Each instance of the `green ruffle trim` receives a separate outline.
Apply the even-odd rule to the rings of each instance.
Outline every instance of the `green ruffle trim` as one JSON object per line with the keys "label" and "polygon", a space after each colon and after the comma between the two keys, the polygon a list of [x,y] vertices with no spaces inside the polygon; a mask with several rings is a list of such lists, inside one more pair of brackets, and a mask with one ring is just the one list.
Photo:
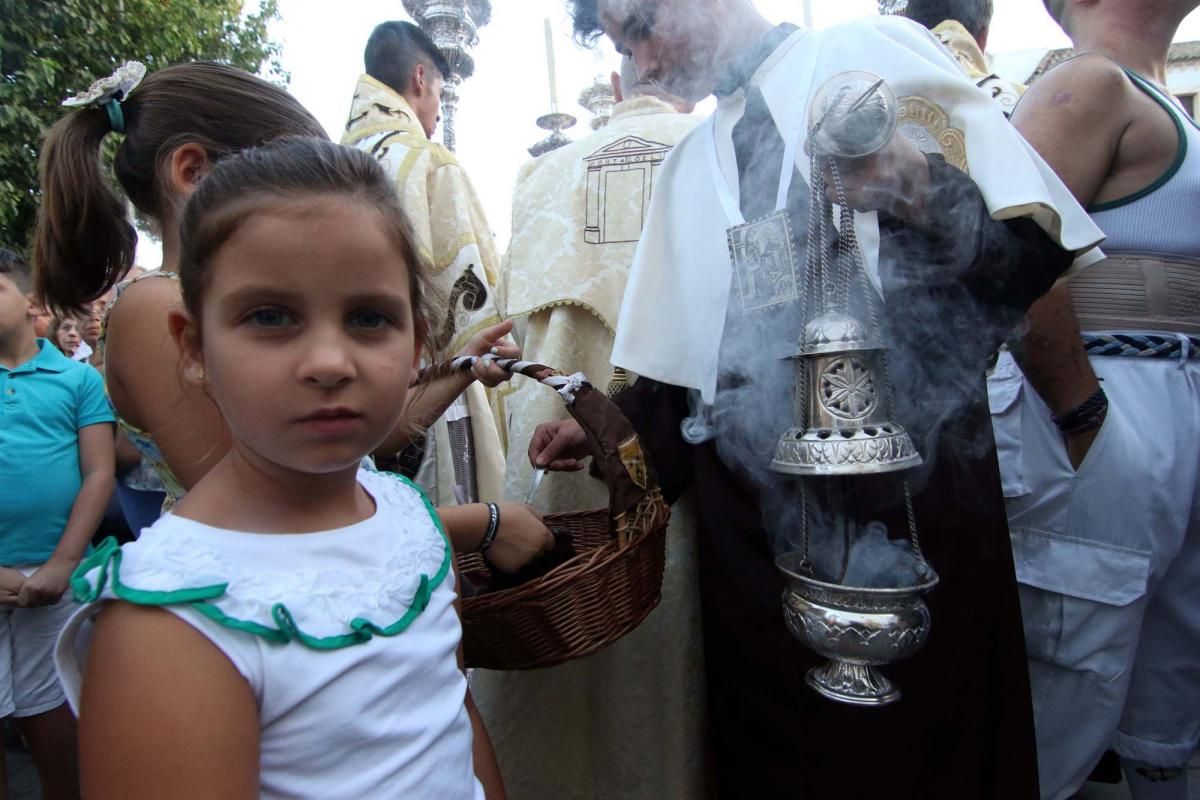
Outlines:
{"label": "green ruffle trim", "polygon": [[[270,613],[275,627],[229,616],[212,603],[226,593],[228,583],[168,591],[148,591],[127,586],[120,580],[120,568],[123,554],[115,538],[108,538],[91,554],[81,561],[71,579],[71,587],[76,601],[84,604],[97,602],[107,583],[115,597],[123,601],[142,606],[187,606],[220,625],[257,636],[271,642],[283,644],[295,641],[315,650],[332,650],[365,643],[376,636],[392,637],[404,632],[427,607],[434,590],[440,586],[452,566],[452,548],[443,526],[432,504],[422,491],[406,477],[392,473],[380,473],[396,478],[417,491],[443,539],[445,557],[433,578],[422,574],[412,603],[401,617],[385,627],[361,617],[351,619],[348,633],[323,637],[314,636],[301,630],[284,603],[273,603]],[[86,576],[94,570],[99,570],[94,585]]]}

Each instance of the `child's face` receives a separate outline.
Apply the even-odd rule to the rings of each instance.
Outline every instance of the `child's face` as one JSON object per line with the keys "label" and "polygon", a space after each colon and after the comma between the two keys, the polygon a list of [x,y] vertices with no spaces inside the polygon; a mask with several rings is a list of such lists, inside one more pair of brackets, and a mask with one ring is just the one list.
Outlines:
{"label": "child's face", "polygon": [[100,336],[103,312],[108,294],[86,305],[86,313],[81,319],[82,323],[81,336],[94,349]]}
{"label": "child's face", "polygon": [[0,337],[7,336],[19,330],[31,322],[33,315],[33,303],[29,297],[22,293],[14,281],[6,274],[0,274]]}
{"label": "child's face", "polygon": [[201,310],[201,352],[208,385],[244,457],[307,473],[325,473],[353,466],[380,443],[398,421],[417,358],[408,268],[373,209],[342,198],[316,198],[255,212],[213,256]]}
{"label": "child's face", "polygon": [[75,353],[79,346],[81,341],[81,337],[77,320],[74,318],[67,318],[61,321],[56,333],[56,343],[61,351],[69,356]]}

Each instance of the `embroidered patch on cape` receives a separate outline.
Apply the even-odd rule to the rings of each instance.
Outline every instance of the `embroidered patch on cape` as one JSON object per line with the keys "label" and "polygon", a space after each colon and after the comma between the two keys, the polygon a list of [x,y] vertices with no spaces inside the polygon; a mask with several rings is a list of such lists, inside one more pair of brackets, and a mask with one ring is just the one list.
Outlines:
{"label": "embroidered patch on cape", "polygon": [[645,457],[636,433],[618,445],[618,454],[621,461],[632,481],[641,489],[645,489],[647,484],[647,471]]}
{"label": "embroidered patch on cape", "polygon": [[950,126],[950,116],[942,107],[923,97],[914,95],[901,98],[899,104],[897,128],[923,153],[943,155],[947,163],[969,174],[965,137],[963,130]]}
{"label": "embroidered patch on cape", "polygon": [[786,211],[780,210],[761,218],[729,229],[727,235],[730,254],[743,311],[749,312],[796,300],[798,293],[795,247]]}
{"label": "embroidered patch on cape", "polygon": [[443,350],[449,346],[460,332],[470,323],[472,315],[484,307],[488,298],[488,289],[476,273],[474,264],[468,264],[458,279],[452,285],[448,300],[446,313],[440,327],[431,332],[428,344],[429,348],[435,352]]}

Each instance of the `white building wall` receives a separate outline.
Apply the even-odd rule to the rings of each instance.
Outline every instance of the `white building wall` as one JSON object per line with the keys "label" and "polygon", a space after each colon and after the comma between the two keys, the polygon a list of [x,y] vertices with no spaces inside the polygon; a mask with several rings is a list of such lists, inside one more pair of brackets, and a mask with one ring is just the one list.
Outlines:
{"label": "white building wall", "polygon": [[1200,60],[1169,65],[1167,83],[1170,91],[1184,102],[1185,106],[1190,105],[1193,117],[1200,119],[1200,64]]}

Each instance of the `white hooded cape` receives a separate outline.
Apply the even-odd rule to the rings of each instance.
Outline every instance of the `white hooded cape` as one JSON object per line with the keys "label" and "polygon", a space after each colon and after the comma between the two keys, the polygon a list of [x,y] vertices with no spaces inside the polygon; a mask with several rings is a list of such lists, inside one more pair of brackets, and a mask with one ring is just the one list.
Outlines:
{"label": "white hooded cape", "polygon": [[[967,171],[980,189],[993,219],[1031,218],[1065,249],[1080,254],[1074,269],[1100,260],[1099,250],[1092,250],[1104,237],[1057,176],[1003,116],[998,107],[966,77],[950,53],[924,27],[898,17],[876,17],[817,32],[799,29],[771,54],[750,80],[760,88],[778,129],[785,137],[806,129],[812,97],[825,81],[844,70],[865,70],[886,79],[898,98],[920,96],[949,114],[950,126],[964,133]],[[699,391],[705,403],[712,404],[716,393],[719,351],[733,275],[725,234],[731,224],[721,206],[708,151],[711,128],[706,122],[682,140],[661,167],[620,312],[612,362],[638,375]],[[719,101],[714,117],[718,161],[727,183],[737,194],[738,178],[731,131],[745,109],[743,90]],[[878,225],[876,213],[856,214],[856,232],[873,279],[878,286]],[[809,161],[799,147],[796,165],[808,181]]]}

